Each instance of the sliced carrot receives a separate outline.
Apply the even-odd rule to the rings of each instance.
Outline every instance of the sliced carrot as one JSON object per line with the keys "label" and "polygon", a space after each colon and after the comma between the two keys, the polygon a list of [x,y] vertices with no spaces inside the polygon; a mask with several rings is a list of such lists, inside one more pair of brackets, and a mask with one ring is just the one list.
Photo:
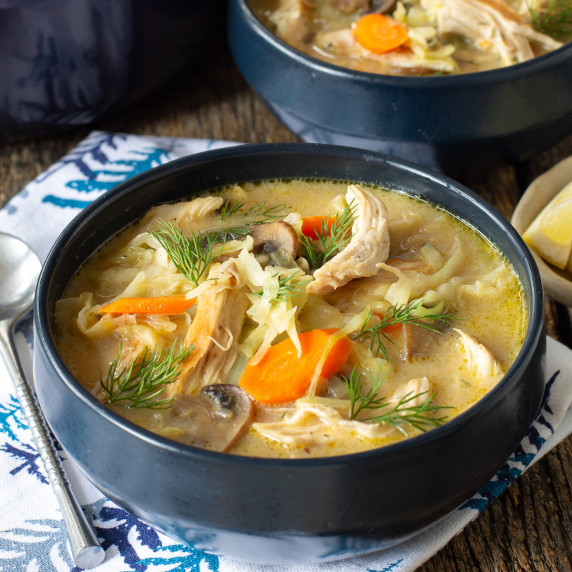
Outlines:
{"label": "sliced carrot", "polygon": [[[400,331],[403,325],[402,323],[393,323],[381,328],[383,332],[387,334],[390,333],[394,333]],[[378,313],[374,312],[372,313],[377,316],[382,320],[385,319],[385,314],[382,312]]]}
{"label": "sliced carrot", "polygon": [[183,295],[175,295],[173,296],[120,298],[102,307],[98,312],[99,314],[110,313],[128,313],[177,315],[183,313],[195,304],[195,299],[188,299]]}
{"label": "sliced carrot", "polygon": [[314,240],[318,239],[318,234],[322,234],[321,230],[324,224],[327,229],[327,234],[330,234],[331,227],[335,220],[335,217],[331,216],[324,216],[319,215],[303,218],[301,230],[304,235]]}
{"label": "sliced carrot", "polygon": [[370,51],[377,54],[385,53],[394,50],[406,42],[408,38],[408,31],[405,25],[390,17],[382,14],[367,14],[359,19],[354,26],[354,36],[356,40],[361,46]]}
{"label": "sliced carrot", "polygon": [[263,403],[274,404],[289,402],[302,397],[307,393],[318,366],[323,361],[319,378],[326,379],[338,372],[348,359],[352,345],[350,340],[345,336],[335,340],[332,336],[337,330],[313,330],[309,332],[298,334],[302,350],[300,358],[294,343],[289,338],[270,347],[262,359],[256,364],[248,363],[239,382],[240,386],[255,399]]}

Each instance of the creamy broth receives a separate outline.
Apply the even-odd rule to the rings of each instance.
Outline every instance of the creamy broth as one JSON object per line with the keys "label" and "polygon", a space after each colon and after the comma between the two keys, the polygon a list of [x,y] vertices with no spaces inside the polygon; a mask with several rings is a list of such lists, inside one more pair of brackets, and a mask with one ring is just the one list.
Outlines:
{"label": "creamy broth", "polygon": [[[513,65],[557,49],[572,38],[570,19],[571,8],[543,0],[409,0],[395,2],[370,0],[250,0],[250,5],[261,22],[281,39],[295,48],[311,56],[332,64],[365,72],[395,75],[445,75],[483,71]],[[382,20],[376,36],[360,34],[358,27],[362,25],[364,16],[371,19],[372,14]],[[402,38],[391,44],[385,39],[392,33],[386,26],[387,21],[402,32]]]}
{"label": "creamy broth", "polygon": [[[518,354],[525,335],[527,315],[521,286],[512,268],[496,249],[462,221],[423,201],[394,191],[342,182],[294,180],[235,185],[186,202],[156,207],[138,222],[115,237],[81,267],[56,306],[57,348],[70,371],[95,397],[121,415],[152,432],[180,442],[241,455],[285,457],[310,457],[344,454],[386,445],[434,428],[466,410],[497,384]],[[122,371],[163,351],[163,362],[170,349],[182,359],[174,362],[174,378],[157,387],[159,394],[142,403],[131,390],[118,394]],[[202,251],[213,255],[201,277],[188,276],[161,231],[168,222],[186,240],[197,237]],[[296,344],[319,331],[330,344],[323,355],[339,361],[326,376],[326,362],[311,363]],[[110,302],[134,299],[145,304],[168,296],[169,303],[190,300],[193,306],[157,312],[150,307],[107,310]],[[278,345],[292,342],[296,352],[287,372],[260,369]],[[336,225],[345,244],[335,243],[329,259],[312,265],[313,256],[320,253],[319,238],[336,237]],[[280,397],[306,367],[310,373],[306,385],[291,398]],[[269,383],[273,401],[256,391]],[[375,399],[352,418],[368,394]],[[310,217],[325,216],[323,229]],[[115,361],[115,379],[106,377]],[[308,220],[319,237],[312,238]]]}

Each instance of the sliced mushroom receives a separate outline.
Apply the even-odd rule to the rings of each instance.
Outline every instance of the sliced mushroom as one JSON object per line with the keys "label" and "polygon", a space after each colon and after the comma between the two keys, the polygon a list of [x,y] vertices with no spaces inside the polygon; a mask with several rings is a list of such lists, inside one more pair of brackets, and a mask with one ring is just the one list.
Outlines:
{"label": "sliced mushroom", "polygon": [[215,384],[204,387],[200,390],[199,395],[211,401],[214,409],[217,413],[227,417],[231,414],[236,418],[240,418],[247,421],[252,413],[252,403],[248,395],[241,387],[231,384]]}
{"label": "sliced mushroom", "polygon": [[180,394],[176,396],[174,405],[170,411],[169,425],[180,433],[173,438],[181,442],[203,448],[220,452],[227,452],[248,428],[253,416],[253,406],[251,400],[244,390],[237,386],[229,384],[219,384],[203,387],[197,395]]}
{"label": "sliced mushroom", "polygon": [[419,358],[424,356],[428,356],[434,353],[436,340],[440,334],[438,332],[444,332],[449,326],[445,321],[433,320],[430,326],[431,330],[409,323],[402,324],[401,333],[400,356],[403,361],[411,361],[415,358]]}
{"label": "sliced mushroom", "polygon": [[279,250],[283,250],[293,261],[295,259],[299,244],[297,235],[293,227],[288,223],[284,221],[275,221],[268,223],[260,224],[253,227],[251,234],[254,240],[253,248],[254,252],[258,252],[262,251],[270,255]]}

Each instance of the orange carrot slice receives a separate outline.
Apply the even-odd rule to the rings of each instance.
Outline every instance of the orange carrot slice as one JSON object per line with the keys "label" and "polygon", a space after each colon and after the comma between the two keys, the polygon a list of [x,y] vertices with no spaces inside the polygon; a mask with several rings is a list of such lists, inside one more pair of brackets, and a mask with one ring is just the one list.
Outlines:
{"label": "orange carrot slice", "polygon": [[352,345],[350,340],[346,336],[334,341],[332,336],[337,330],[313,330],[299,335],[302,352],[298,358],[297,350],[290,338],[271,346],[262,359],[256,364],[248,363],[239,382],[240,386],[256,400],[269,404],[277,404],[293,401],[306,395],[317,367],[323,361],[319,378],[326,379],[338,372],[348,359]]}
{"label": "orange carrot slice", "polygon": [[183,313],[195,304],[195,299],[188,299],[183,295],[173,295],[175,296],[120,298],[102,307],[98,312],[99,314],[110,313],[120,314],[125,313],[156,314],[175,315]]}
{"label": "orange carrot slice", "polygon": [[367,14],[359,19],[354,26],[354,36],[356,40],[361,46],[370,51],[377,54],[385,53],[394,50],[406,42],[408,38],[408,31],[406,27],[396,20],[388,16],[381,14]]}
{"label": "orange carrot slice", "polygon": [[321,234],[322,226],[325,224],[327,228],[327,234],[330,234],[331,227],[335,220],[335,217],[331,216],[324,216],[318,215],[316,216],[306,217],[302,219],[302,225],[301,229],[303,234],[309,238],[316,240],[318,239],[318,234]]}

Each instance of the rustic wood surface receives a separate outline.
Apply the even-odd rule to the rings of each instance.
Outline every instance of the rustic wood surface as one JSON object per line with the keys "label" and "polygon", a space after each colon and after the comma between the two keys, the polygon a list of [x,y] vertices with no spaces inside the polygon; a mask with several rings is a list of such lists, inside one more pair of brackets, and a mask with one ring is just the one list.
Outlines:
{"label": "rustic wood surface", "polygon": [[[38,140],[0,144],[0,206],[84,138],[92,129],[148,135],[158,135],[230,140],[255,143],[272,142],[295,142],[299,139],[280,123],[253,93],[237,71],[228,53],[225,49],[206,69],[196,71],[180,82],[169,86],[149,100],[118,115],[104,119],[97,124]],[[506,571],[572,571],[572,441],[570,437],[542,459],[516,482],[479,517],[420,568],[421,572]],[[534,177],[572,153],[572,136],[527,164],[493,170],[478,179],[469,177],[461,181],[495,206],[508,218],[521,194]],[[572,347],[569,311],[548,299],[546,303],[548,333]]]}

